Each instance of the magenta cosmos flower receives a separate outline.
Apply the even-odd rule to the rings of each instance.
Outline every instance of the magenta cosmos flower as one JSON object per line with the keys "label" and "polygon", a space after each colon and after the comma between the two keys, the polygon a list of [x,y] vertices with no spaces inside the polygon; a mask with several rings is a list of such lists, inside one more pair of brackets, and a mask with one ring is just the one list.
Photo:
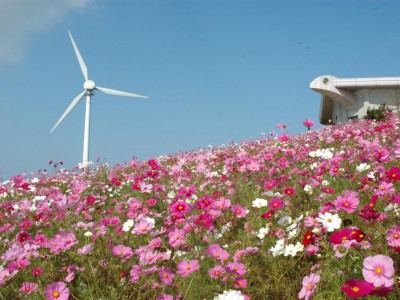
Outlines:
{"label": "magenta cosmos flower", "polygon": [[303,299],[308,300],[309,300],[312,293],[313,294],[314,293],[316,286],[316,285],[320,280],[320,276],[313,273],[311,273],[310,276],[305,276],[303,279],[302,284],[302,288],[298,295],[299,299],[305,298]]}
{"label": "magenta cosmos flower", "polygon": [[64,282],[55,282],[45,287],[47,288],[44,289],[44,294],[47,300],[68,300],[69,296],[69,290],[67,286],[66,286]]}
{"label": "magenta cosmos flower", "polygon": [[387,287],[392,286],[394,282],[393,276],[394,274],[394,270],[393,261],[390,257],[382,255],[377,255],[372,257],[370,256],[364,259],[363,266],[364,267],[362,271],[364,278],[367,282],[372,283],[376,287],[384,286]]}
{"label": "magenta cosmos flower", "polygon": [[192,273],[199,269],[200,269],[199,261],[198,260],[194,260],[189,262],[185,260],[183,260],[178,263],[177,268],[178,269],[176,273],[182,276],[183,277],[187,277]]}
{"label": "magenta cosmos flower", "polygon": [[353,279],[352,280],[346,281],[345,286],[342,286],[341,289],[346,295],[347,297],[352,298],[361,298],[371,294],[374,290],[375,288],[373,284],[365,281],[360,281]]}

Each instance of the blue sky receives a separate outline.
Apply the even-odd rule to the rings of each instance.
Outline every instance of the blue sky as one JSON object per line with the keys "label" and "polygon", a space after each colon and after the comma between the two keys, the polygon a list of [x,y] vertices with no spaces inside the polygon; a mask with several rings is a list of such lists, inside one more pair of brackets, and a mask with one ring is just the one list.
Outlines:
{"label": "blue sky", "polygon": [[91,79],[101,86],[149,96],[149,100],[113,96],[97,93],[92,101],[90,159],[103,161],[113,164],[130,161],[133,156],[143,159],[184,151],[248,140],[277,129],[275,124],[286,123],[290,134],[305,132],[302,122],[307,117],[318,123],[320,96],[309,88],[310,82],[318,76],[329,74],[341,77],[399,76],[400,66],[400,44],[397,34],[400,27],[400,1],[327,1],[187,0],[58,0],[0,0],[0,128],[0,178],[6,179],[19,173],[48,168],[48,161],[63,161],[65,167],[72,168],[82,160],[84,117],[85,104],[83,100],[53,133],[49,132],[74,97],[82,91],[84,80],[67,33],[70,30],[88,68]]}

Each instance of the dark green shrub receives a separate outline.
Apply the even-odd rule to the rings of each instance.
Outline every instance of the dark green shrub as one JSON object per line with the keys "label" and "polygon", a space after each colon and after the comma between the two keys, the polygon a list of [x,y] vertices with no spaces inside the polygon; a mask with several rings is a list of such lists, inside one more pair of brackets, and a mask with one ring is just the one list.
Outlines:
{"label": "dark green shrub", "polygon": [[375,108],[368,108],[367,111],[366,115],[362,118],[367,119],[379,121],[387,119],[388,114],[391,113],[391,109],[389,108],[387,104],[381,104],[379,107]]}

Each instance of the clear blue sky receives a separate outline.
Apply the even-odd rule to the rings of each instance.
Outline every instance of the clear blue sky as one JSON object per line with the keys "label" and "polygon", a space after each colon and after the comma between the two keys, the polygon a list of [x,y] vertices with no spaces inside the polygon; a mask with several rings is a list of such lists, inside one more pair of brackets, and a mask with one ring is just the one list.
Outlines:
{"label": "clear blue sky", "polygon": [[166,154],[242,141],[276,130],[276,123],[286,123],[291,134],[304,132],[302,121],[307,117],[318,123],[320,96],[309,89],[309,83],[318,76],[329,74],[342,77],[400,76],[400,40],[397,34],[400,27],[400,1],[338,1],[176,0],[57,0],[0,0],[0,178],[6,179],[11,175],[47,168],[50,160],[63,162],[67,168],[72,168],[82,160],[84,117],[84,100],[51,135],[50,130],[75,96],[82,92],[84,80],[67,33],[70,29],[89,71],[89,75],[98,85],[149,96],[150,101],[106,95],[97,92],[92,101],[90,160],[95,160],[99,156],[110,164],[130,161],[133,156],[144,159]]}

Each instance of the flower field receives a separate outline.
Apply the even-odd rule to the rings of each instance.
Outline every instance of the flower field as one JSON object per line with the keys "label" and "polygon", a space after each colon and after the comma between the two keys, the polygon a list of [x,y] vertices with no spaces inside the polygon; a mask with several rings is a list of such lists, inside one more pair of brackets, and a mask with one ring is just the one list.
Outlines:
{"label": "flower field", "polygon": [[[41,172],[30,175],[18,175],[0,185],[0,299],[49,299],[53,300],[78,299],[219,299],[345,299],[349,298],[400,299],[400,139],[399,120],[393,115],[386,121],[376,122],[364,120],[353,123],[338,125],[294,136],[288,135],[285,124],[278,124],[278,132],[256,140],[220,147],[169,155],[146,161],[136,160],[112,167],[105,165],[94,166],[89,170],[59,170],[53,175]],[[304,124],[309,129],[314,123],[307,119]]]}

